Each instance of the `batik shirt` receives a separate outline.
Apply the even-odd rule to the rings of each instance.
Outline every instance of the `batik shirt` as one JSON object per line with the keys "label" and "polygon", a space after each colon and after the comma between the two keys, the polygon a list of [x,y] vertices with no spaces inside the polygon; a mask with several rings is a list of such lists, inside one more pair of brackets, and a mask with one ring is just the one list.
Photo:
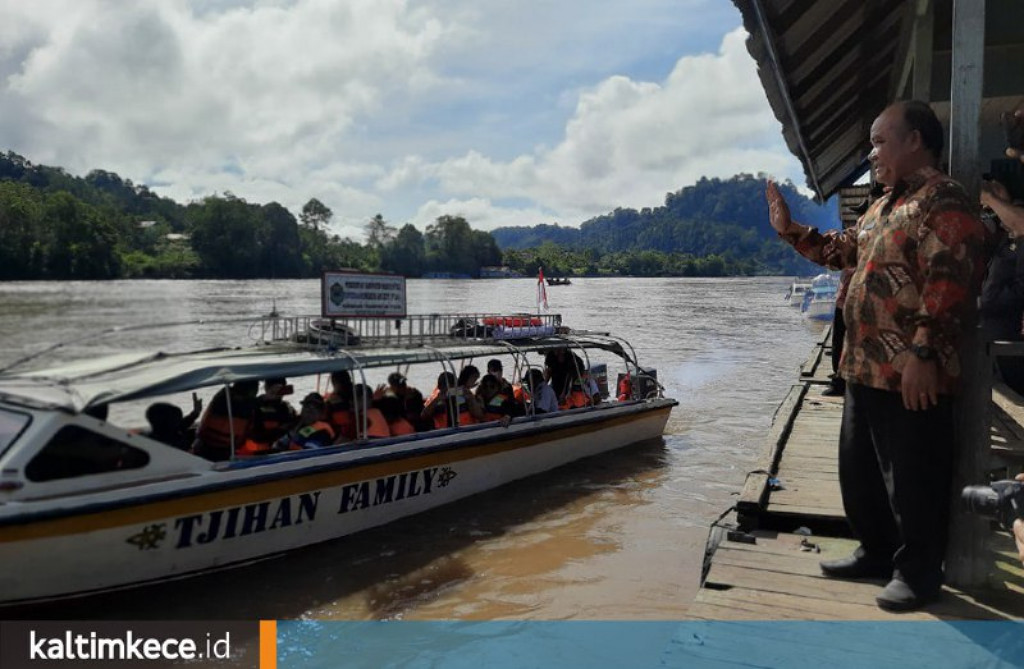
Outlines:
{"label": "batik shirt", "polygon": [[808,259],[835,269],[854,267],[843,311],[847,329],[839,373],[846,381],[888,391],[901,391],[902,370],[913,355],[910,344],[933,347],[938,353],[940,393],[949,394],[955,391],[961,370],[958,348],[966,318],[972,312],[984,271],[984,228],[977,215],[977,209],[959,184],[934,168],[924,168],[911,175],[874,203],[853,228],[820,234],[816,229],[796,224],[783,238]]}

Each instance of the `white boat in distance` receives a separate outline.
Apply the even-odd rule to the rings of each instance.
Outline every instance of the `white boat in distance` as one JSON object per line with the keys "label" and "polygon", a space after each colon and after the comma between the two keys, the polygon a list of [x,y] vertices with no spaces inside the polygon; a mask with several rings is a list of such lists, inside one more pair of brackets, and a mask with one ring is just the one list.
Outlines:
{"label": "white boat in distance", "polygon": [[802,305],[805,292],[811,287],[811,280],[798,278],[793,281],[784,299],[787,301],[790,306],[799,307]]}
{"label": "white boat in distance", "polygon": [[801,305],[801,311],[804,317],[814,320],[828,321],[834,319],[834,314],[839,284],[837,277],[827,273],[816,276],[812,281],[811,285],[804,293],[803,301]]}
{"label": "white boat in distance", "polygon": [[[22,371],[24,361],[0,370],[0,604],[6,605],[85,594],[173,579],[254,561],[377,526],[590,456],[660,437],[676,400],[664,398],[651,373],[639,367],[630,344],[606,334],[571,331],[554,315],[542,315],[541,336],[512,339],[497,336],[508,317],[491,314],[408,316],[400,320],[346,319],[343,324],[360,344],[340,349],[328,338],[306,336],[317,317],[249,319],[254,346],[177,353],[143,352],[88,359],[51,369]],[[456,371],[455,363],[501,356],[512,359],[518,372],[532,366],[526,358],[568,346],[588,364],[601,355],[619,359],[633,379],[630,396],[576,409],[514,418],[507,428],[493,422],[294,451],[215,462],[155,440],[113,420],[127,409],[197,390],[216,390],[239,381],[285,377],[312,384],[319,375],[347,369],[359,383],[371,369],[384,373],[399,366],[430,365],[434,371]],[[102,405],[115,407],[108,422],[89,415]],[[485,317],[497,326],[483,327]]]}

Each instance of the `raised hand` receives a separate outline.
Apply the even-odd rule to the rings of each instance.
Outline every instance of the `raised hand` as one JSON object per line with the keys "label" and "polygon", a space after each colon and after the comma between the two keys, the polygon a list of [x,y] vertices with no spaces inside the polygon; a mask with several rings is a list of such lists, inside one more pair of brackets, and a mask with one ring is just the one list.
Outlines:
{"label": "raised hand", "polygon": [[766,184],[766,189],[765,194],[768,205],[769,213],[769,221],[773,229],[780,234],[785,234],[792,223],[790,211],[787,203],[775,183],[769,179]]}

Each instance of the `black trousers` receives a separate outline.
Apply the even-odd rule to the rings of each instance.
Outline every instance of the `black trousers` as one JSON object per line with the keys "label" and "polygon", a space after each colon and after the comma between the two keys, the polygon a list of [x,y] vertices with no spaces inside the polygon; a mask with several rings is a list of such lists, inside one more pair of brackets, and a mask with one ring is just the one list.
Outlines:
{"label": "black trousers", "polygon": [[941,397],[939,405],[924,411],[911,411],[904,409],[901,394],[847,383],[839,446],[839,477],[844,507],[853,532],[862,543],[857,555],[872,561],[894,564],[894,574],[915,588],[928,589],[936,588],[942,584],[942,564],[946,547],[953,454],[953,414],[951,397]]}
{"label": "black trousers", "polygon": [[833,323],[831,334],[831,360],[833,373],[838,373],[840,359],[842,354],[846,330],[842,307],[835,307]]}

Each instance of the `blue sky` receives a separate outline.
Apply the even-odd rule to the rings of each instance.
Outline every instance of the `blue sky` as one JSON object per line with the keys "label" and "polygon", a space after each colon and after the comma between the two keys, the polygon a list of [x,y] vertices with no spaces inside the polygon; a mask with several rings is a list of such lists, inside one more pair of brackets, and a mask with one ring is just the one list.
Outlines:
{"label": "blue sky", "polygon": [[95,168],[107,169],[183,202],[229,191],[252,202],[278,201],[296,213],[309,198],[318,197],[335,212],[335,231],[360,240],[364,223],[378,212],[394,225],[411,222],[422,228],[443,214],[463,215],[477,228],[557,222],[569,226],[618,207],[658,206],[666,195],[702,177],[764,172],[803,183],[799,164],[786,149],[745,48],[739,13],[728,0],[519,0],[166,0],[158,3],[109,0],[0,0],[0,147],[81,175]]}

